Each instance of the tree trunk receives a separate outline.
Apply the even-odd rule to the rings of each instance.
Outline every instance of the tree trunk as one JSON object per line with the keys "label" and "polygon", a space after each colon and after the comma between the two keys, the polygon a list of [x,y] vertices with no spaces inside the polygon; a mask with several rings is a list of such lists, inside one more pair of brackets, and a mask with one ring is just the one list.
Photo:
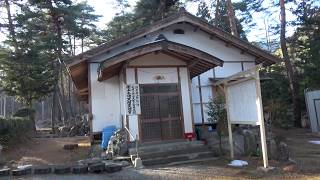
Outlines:
{"label": "tree trunk", "polygon": [[74,117],[74,113],[72,103],[71,92],[72,94],[71,85],[72,81],[69,75],[68,77],[68,101],[69,99],[68,104],[69,104],[70,112],[71,117]]}
{"label": "tree trunk", "polygon": [[74,55],[73,52],[73,48],[71,36],[69,29],[68,31],[67,35],[68,33],[69,46],[70,50],[68,51],[70,51],[70,55],[73,56]]}
{"label": "tree trunk", "polygon": [[217,0],[216,3],[215,18],[215,26],[218,27],[219,27],[220,19],[220,9],[219,11],[220,7],[220,0]]}
{"label": "tree trunk", "polygon": [[57,34],[57,47],[56,52],[59,59],[60,60],[55,60],[53,63],[55,79],[52,105],[52,130],[54,134],[54,125],[55,125],[54,121],[56,120],[57,114],[56,110],[57,102],[56,103],[57,97],[57,91],[59,91],[58,85],[59,77],[60,64],[59,63],[62,59],[62,41],[61,37],[62,37],[61,33],[61,29],[58,15],[57,15],[55,10],[53,6],[51,1],[46,1],[48,6],[49,6],[50,11],[50,15],[53,23],[53,28]]}
{"label": "tree trunk", "polygon": [[8,25],[8,27],[10,34],[13,44],[13,45],[15,49],[15,51],[18,51],[18,44],[16,39],[15,30],[13,23],[10,7],[9,1],[8,0],[4,0],[5,4],[5,7],[7,11]]}
{"label": "tree trunk", "polygon": [[60,110],[61,114],[61,118],[64,126],[66,125],[66,118],[67,120],[66,113],[65,102],[63,100],[63,96],[62,98],[63,94],[62,96],[59,86],[57,90],[57,91],[59,103]]}
{"label": "tree trunk", "polygon": [[81,51],[83,54],[84,50],[84,40],[82,36],[81,38]]}
{"label": "tree trunk", "polygon": [[164,18],[164,14],[166,6],[166,0],[160,0],[156,14],[156,15],[160,15],[162,20]]}
{"label": "tree trunk", "polygon": [[231,34],[237,37],[239,37],[239,36],[236,25],[235,17],[232,4],[231,0],[226,0],[226,5],[228,17],[230,25]]}
{"label": "tree trunk", "polygon": [[64,77],[63,66],[60,65],[60,88],[61,96],[58,96],[62,99],[60,101],[63,103],[61,104],[63,109],[62,108],[63,117],[64,115],[64,120],[68,120],[68,117],[66,102],[65,88]]}
{"label": "tree trunk", "polygon": [[[57,52],[58,61],[56,61],[55,72],[56,79],[55,86],[55,95],[56,97],[58,92],[58,98],[62,115],[63,120],[65,121],[68,117],[68,115],[66,109],[66,105],[64,87],[64,81],[63,64],[62,66],[63,60],[62,52],[63,46],[62,31],[61,24],[63,19],[64,18],[59,15],[57,11],[53,6],[51,1],[47,1],[47,5],[49,6],[50,11],[50,15],[52,19],[53,25],[53,27],[56,32],[57,37],[56,39],[57,43],[56,54]],[[60,76],[60,90],[58,85],[59,79],[59,74]],[[57,103],[53,104],[57,106]]]}
{"label": "tree trunk", "polygon": [[73,49],[74,47],[73,51],[73,55],[77,54],[76,53],[76,38],[74,34],[73,39]]}
{"label": "tree trunk", "polygon": [[293,109],[295,124],[297,127],[301,127],[301,110],[299,94],[299,85],[296,79],[292,63],[290,60],[286,43],[286,39],[285,35],[286,31],[286,21],[285,4],[284,0],[280,0],[280,4],[281,18],[280,17],[281,25],[280,40],[281,48],[285,65],[286,68],[289,81],[291,93],[292,93]]}

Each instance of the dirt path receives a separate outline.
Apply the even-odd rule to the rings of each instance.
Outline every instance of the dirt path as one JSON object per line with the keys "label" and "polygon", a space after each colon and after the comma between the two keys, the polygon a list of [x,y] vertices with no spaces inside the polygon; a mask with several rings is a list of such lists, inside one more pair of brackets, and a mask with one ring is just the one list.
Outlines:
{"label": "dirt path", "polygon": [[289,147],[290,152],[290,156],[292,160],[296,161],[298,165],[300,170],[304,172],[320,172],[320,145],[310,143],[309,141],[313,140],[317,140],[320,141],[320,135],[318,134],[311,133],[309,129],[296,129],[284,130],[278,129],[274,130],[275,134],[281,138],[283,138],[283,141],[286,142]]}
{"label": "dirt path", "polygon": [[[18,179],[49,179],[47,180],[63,179],[67,180],[72,179],[82,180],[89,179],[93,180],[106,179],[122,179],[126,180],[137,179],[147,180],[152,179],[166,179],[171,180],[181,179],[185,180],[212,179],[273,179],[303,179],[320,180],[320,145],[312,144],[307,141],[312,140],[320,140],[320,136],[311,133],[307,130],[303,129],[299,129],[283,130],[275,129],[274,132],[280,139],[288,144],[290,150],[291,158],[297,162],[298,169],[292,168],[288,164],[275,161],[270,161],[270,165],[278,168],[274,171],[266,173],[256,169],[262,166],[262,162],[261,158],[254,157],[240,158],[249,162],[249,166],[241,168],[234,168],[227,166],[229,160],[221,158],[217,160],[199,163],[171,166],[148,167],[143,169],[137,170],[131,167],[127,167],[120,172],[112,174],[105,173],[101,174],[73,175],[59,175],[31,176],[21,177]],[[17,146],[4,153],[8,160],[12,159],[21,164],[58,164],[71,163],[87,157],[91,148],[80,148],[70,151],[63,149],[63,145],[69,143],[86,143],[89,139],[85,137],[78,138],[36,138],[29,142],[25,142],[23,145]]]}
{"label": "dirt path", "polygon": [[37,165],[46,164],[60,164],[71,163],[81,159],[87,158],[91,148],[86,148],[82,147],[74,150],[64,150],[63,147],[65,144],[76,143],[85,143],[89,142],[89,137],[73,137],[71,138],[34,138],[23,143],[23,144],[19,143],[15,146],[3,152],[4,156],[5,156],[7,161],[13,161],[10,163],[22,165],[29,164]]}

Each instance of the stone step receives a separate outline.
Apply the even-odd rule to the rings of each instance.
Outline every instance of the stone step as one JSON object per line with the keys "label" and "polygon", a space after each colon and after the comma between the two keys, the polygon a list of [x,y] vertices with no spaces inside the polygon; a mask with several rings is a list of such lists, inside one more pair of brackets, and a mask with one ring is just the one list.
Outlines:
{"label": "stone step", "polygon": [[142,162],[144,166],[148,166],[164,164],[169,164],[181,162],[187,162],[193,160],[199,160],[199,161],[203,159],[203,160],[207,158],[211,158],[215,157],[213,152],[209,151],[205,151],[203,152],[192,153],[184,154],[172,155],[165,157],[154,158],[146,159],[142,159]]}
{"label": "stone step", "polygon": [[173,162],[165,165],[168,166],[174,166],[183,164],[187,164],[194,163],[203,162],[214,161],[219,159],[219,157],[209,157],[207,158],[200,158],[184,161]]}
{"label": "stone step", "polygon": [[140,158],[144,160],[158,158],[165,157],[163,158],[170,156],[176,155],[187,154],[194,153],[205,152],[209,151],[209,147],[202,145],[198,147],[193,147],[181,149],[173,150],[169,150],[158,152],[139,153]]}
{"label": "stone step", "polygon": [[[182,142],[163,143],[155,144],[148,144],[140,145],[138,149],[139,153],[139,154],[156,153],[167,152],[172,151],[176,151],[184,149],[190,149],[196,147],[201,147],[203,146],[203,142],[201,141],[184,141]],[[136,153],[136,149],[134,148],[130,148],[129,151],[129,155],[135,155]]]}

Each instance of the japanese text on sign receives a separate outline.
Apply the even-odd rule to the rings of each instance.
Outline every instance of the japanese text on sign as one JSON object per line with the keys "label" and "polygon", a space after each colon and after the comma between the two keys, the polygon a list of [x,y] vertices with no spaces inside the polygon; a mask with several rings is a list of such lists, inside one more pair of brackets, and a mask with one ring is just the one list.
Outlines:
{"label": "japanese text on sign", "polygon": [[137,84],[129,84],[131,85],[127,85],[126,90],[126,95],[127,113],[129,115],[134,115],[139,114],[141,113],[140,104],[140,100],[139,85]]}

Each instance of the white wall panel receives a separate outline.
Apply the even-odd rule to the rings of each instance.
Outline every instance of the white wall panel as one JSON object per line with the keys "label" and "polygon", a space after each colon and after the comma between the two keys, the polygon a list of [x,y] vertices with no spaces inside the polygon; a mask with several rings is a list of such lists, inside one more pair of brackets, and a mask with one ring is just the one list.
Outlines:
{"label": "white wall panel", "polygon": [[213,78],[213,69],[211,69],[205,72],[200,75],[200,80],[201,86],[204,86],[212,84],[209,79],[209,78]]}
{"label": "white wall panel", "polygon": [[196,124],[200,124],[202,123],[201,108],[200,104],[199,103],[197,104],[193,104],[193,108],[194,122]]}
{"label": "white wall panel", "polygon": [[186,65],[186,62],[183,61],[168,55],[162,53],[154,54],[156,53],[151,53],[146,55],[145,55],[138,58],[130,62],[129,65],[137,66],[141,66],[162,65],[169,65],[173,66]]}
{"label": "white wall panel", "polygon": [[222,78],[230,76],[238,72],[242,71],[242,66],[240,62],[238,63],[231,63],[225,62],[223,66],[224,67],[217,67],[215,68],[215,72],[216,78]]}
{"label": "white wall panel", "polygon": [[135,84],[136,83],[135,80],[135,69],[133,68],[127,68],[126,71],[126,83],[129,84]]}
{"label": "white wall panel", "polygon": [[207,103],[203,103],[202,105],[203,107],[203,111],[204,119],[204,123],[208,123],[209,121],[208,120],[208,116],[207,112],[208,110]]}
{"label": "white wall panel", "polygon": [[192,102],[195,103],[200,103],[200,95],[198,85],[198,78],[196,77],[192,79],[191,90],[192,98]]}
{"label": "white wall panel", "polygon": [[[250,61],[250,60],[254,61],[254,57],[253,56],[246,53],[242,54],[241,55],[241,50],[238,49],[233,46],[225,47],[226,42],[222,41],[217,38],[210,39],[210,35],[200,30],[194,32],[194,27],[191,26],[187,24],[177,24],[169,27],[164,30],[166,31],[161,32],[168,40],[183,44],[196,48],[213,55],[223,60],[224,61]],[[176,28],[182,28],[185,32],[186,33],[182,35],[178,34],[174,34],[173,31]]]}
{"label": "white wall panel", "polygon": [[[146,84],[165,83],[178,83],[178,81],[177,68],[137,68],[138,79],[138,83],[141,84]],[[157,79],[160,75],[163,78],[161,79]]]}
{"label": "white wall panel", "polygon": [[121,127],[120,99],[119,90],[120,86],[119,85],[119,77],[115,76],[105,81],[101,82],[97,81],[98,77],[97,70],[99,64],[90,64],[90,69],[91,75],[90,73],[91,87],[91,94],[92,116],[93,114],[92,124],[93,132],[100,132],[103,128],[107,126],[114,125],[119,128]]}
{"label": "white wall panel", "polygon": [[255,62],[243,62],[244,71],[245,70],[247,70],[254,67],[255,66]]}
{"label": "white wall panel", "polygon": [[210,86],[205,86],[201,87],[202,98],[202,102],[205,103],[209,102],[211,97],[212,97],[212,87]]}

